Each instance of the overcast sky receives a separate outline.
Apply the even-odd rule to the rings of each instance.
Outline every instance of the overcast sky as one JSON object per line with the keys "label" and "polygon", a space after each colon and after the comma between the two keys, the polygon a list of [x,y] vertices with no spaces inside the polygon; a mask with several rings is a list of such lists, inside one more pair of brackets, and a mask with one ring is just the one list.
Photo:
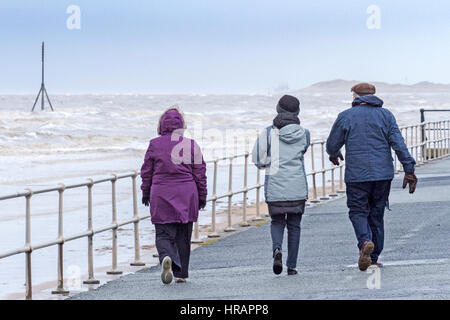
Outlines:
{"label": "overcast sky", "polygon": [[[104,0],[1,0],[0,5],[0,93],[36,93],[40,84],[40,42],[45,39],[47,51],[47,89],[53,93],[263,93],[282,84],[288,84],[292,90],[317,82],[334,78],[410,83],[426,81],[450,83],[450,1],[378,0],[317,0],[313,1],[291,0],[125,0],[120,1]],[[68,29],[67,19],[76,27],[76,21],[66,11],[71,4],[80,7],[80,29]],[[366,12],[371,5],[379,6],[380,19],[375,21],[374,11]]]}

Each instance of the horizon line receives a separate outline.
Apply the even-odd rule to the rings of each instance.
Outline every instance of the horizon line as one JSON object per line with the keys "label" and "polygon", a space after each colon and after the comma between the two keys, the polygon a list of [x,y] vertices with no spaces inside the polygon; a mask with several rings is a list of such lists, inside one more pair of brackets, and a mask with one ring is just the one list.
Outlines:
{"label": "horizon line", "polygon": [[[192,95],[220,95],[224,96],[229,95],[256,95],[269,96],[296,92],[301,91],[320,84],[339,81],[352,82],[367,82],[380,83],[392,86],[400,85],[412,87],[421,84],[429,84],[439,86],[450,86],[450,83],[432,82],[434,81],[424,80],[413,83],[395,82],[389,82],[378,80],[352,80],[337,78],[334,79],[318,81],[297,89],[274,92],[271,92],[272,89],[266,89],[266,93],[260,92],[230,92],[226,93],[214,92],[179,92],[175,93],[167,92],[119,92],[121,91],[110,92],[50,92],[54,95]],[[36,92],[0,92],[1,96],[10,95],[36,95]]]}

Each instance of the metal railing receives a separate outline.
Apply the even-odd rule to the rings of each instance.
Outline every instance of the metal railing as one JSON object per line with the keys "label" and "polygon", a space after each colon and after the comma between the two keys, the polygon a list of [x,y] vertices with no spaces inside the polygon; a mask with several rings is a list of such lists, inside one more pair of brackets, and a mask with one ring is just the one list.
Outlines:
{"label": "metal railing", "polygon": [[[248,186],[248,178],[249,152],[233,156],[216,159],[211,161],[207,161],[207,164],[213,164],[213,172],[212,193],[211,197],[206,200],[212,203],[211,218],[211,227],[208,237],[213,238],[220,237],[216,229],[217,201],[224,198],[228,198],[228,205],[226,210],[227,216],[227,225],[224,231],[229,232],[235,231],[232,221],[233,201],[233,196],[243,194],[242,209],[242,219],[239,224],[242,227],[249,226],[247,219],[247,196],[249,191],[256,190],[255,198],[256,214],[254,221],[258,221],[263,219],[260,212],[260,189],[265,185],[261,184],[260,175],[261,170],[257,168],[256,179],[256,184],[252,186]],[[312,142],[306,154],[310,154],[311,166],[312,170],[306,174],[312,181],[312,196],[308,201],[315,203],[338,196],[336,192],[343,193],[343,172],[344,162],[338,166],[332,165],[328,167],[325,166],[326,153],[325,150],[325,140]],[[217,182],[219,163],[224,161],[228,163],[228,191],[222,194],[217,194]],[[234,161],[239,158],[244,158],[243,179],[243,184],[242,189],[233,191],[233,173]],[[197,243],[201,243],[198,220],[194,226],[194,234],[192,242]],[[320,159],[321,169],[315,169],[317,159],[315,156],[315,149],[320,146]],[[329,172],[331,176],[330,190],[327,190],[327,185],[326,176]],[[338,189],[336,189],[335,171],[339,170],[339,180]],[[318,177],[321,179],[320,196],[317,181]]]}
{"label": "metal railing", "polygon": [[[415,158],[417,167],[435,159],[440,159],[449,155],[450,153],[450,120],[442,120],[440,121],[422,122],[422,123],[414,125],[400,127],[400,131],[411,154]],[[402,167],[395,153],[393,152],[395,173],[402,172]]]}
{"label": "metal railing", "polygon": [[[248,177],[249,153],[247,152],[242,154],[220,158],[205,163],[209,164],[213,164],[213,172],[212,193],[211,197],[207,199],[207,202],[211,202],[212,206],[211,217],[211,228],[208,237],[213,238],[219,237],[216,228],[217,200],[227,198],[228,202],[227,207],[227,225],[224,231],[229,232],[235,231],[232,221],[233,196],[240,194],[243,196],[242,207],[242,219],[239,224],[240,226],[245,227],[250,225],[247,219],[247,207],[248,203],[247,199],[249,191],[255,190],[256,192],[255,198],[256,216],[253,220],[256,221],[263,220],[260,211],[260,190],[263,186],[260,181],[260,169],[256,169],[256,184],[251,186],[248,185]],[[217,183],[219,162],[228,161],[228,192],[221,194],[217,194]],[[243,181],[242,189],[233,191],[233,166],[235,159],[243,158],[244,162]],[[194,226],[194,236],[192,242],[197,243],[202,242],[199,233],[199,224],[197,220]]]}
{"label": "metal railing", "polygon": [[[52,246],[57,246],[57,288],[51,293],[60,294],[69,294],[64,287],[63,256],[65,243],[78,239],[86,237],[88,241],[88,277],[83,283],[88,284],[96,284],[100,282],[94,277],[93,237],[97,234],[108,231],[112,231],[112,255],[111,270],[107,271],[108,274],[121,274],[117,267],[117,232],[119,227],[130,224],[134,224],[134,260],[130,265],[137,266],[144,266],[140,256],[139,221],[149,219],[151,215],[139,216],[138,209],[136,179],[140,174],[136,171],[118,175],[114,174],[109,177],[95,180],[89,178],[87,182],[67,185],[61,184],[55,187],[39,189],[27,189],[23,192],[4,196],[0,196],[0,201],[17,198],[25,198],[25,246],[0,254],[0,259],[24,253],[26,257],[25,267],[26,271],[26,299],[32,299],[32,251]],[[212,195],[206,200],[212,204],[210,231],[207,236],[213,238],[220,237],[216,229],[217,201],[221,199],[227,199],[227,225],[224,231],[229,232],[234,231],[232,219],[233,196],[242,194],[242,218],[239,226],[250,226],[247,215],[248,197],[249,191],[256,190],[255,199],[256,213],[253,221],[262,220],[260,204],[260,190],[263,186],[260,176],[260,169],[256,170],[255,185],[248,186],[249,152],[242,154],[220,158],[206,162],[213,165]],[[450,155],[450,120],[434,122],[426,122],[415,125],[401,127],[400,130],[411,153],[416,159],[418,165]],[[311,183],[309,202],[314,203],[327,200],[344,192],[343,162],[338,166],[332,165],[326,166],[325,140],[312,142],[308,152],[311,162],[311,170],[306,174]],[[58,214],[58,237],[54,240],[36,244],[31,244],[31,200],[34,195],[52,192],[58,192],[59,197]],[[63,228],[64,202],[64,192],[69,189],[87,188],[88,216],[88,223],[86,231],[69,236],[64,236]],[[93,210],[92,191],[94,186],[102,183],[111,183],[111,224],[95,229],[92,223]],[[130,220],[118,222],[117,217],[116,182],[121,179],[131,178],[133,215]],[[217,188],[219,164],[224,162],[228,167],[228,191],[222,194],[218,194]],[[238,190],[233,190],[233,171],[234,163],[238,158],[243,158],[243,186]],[[194,225],[193,243],[201,242],[198,221]],[[394,160],[396,173],[399,171],[397,156]],[[420,140],[420,133],[423,128],[426,138]],[[315,156],[318,147],[320,151],[320,157]],[[316,170],[318,161],[321,168]]]}
{"label": "metal railing", "polygon": [[[0,196],[0,201],[4,200],[24,197],[26,202],[25,209],[25,246],[4,253],[0,253],[0,259],[23,253],[26,255],[26,278],[25,284],[26,288],[25,299],[32,299],[32,252],[36,250],[56,245],[58,247],[57,272],[57,288],[51,292],[57,294],[67,294],[69,293],[64,287],[63,274],[63,264],[64,244],[68,242],[82,238],[87,236],[88,242],[88,279],[83,282],[87,284],[97,284],[100,282],[94,278],[93,257],[93,236],[100,233],[111,230],[112,232],[112,265],[111,270],[107,271],[108,274],[121,274],[122,272],[117,269],[117,231],[119,227],[129,224],[134,224],[134,247],[135,251],[134,260],[130,265],[139,266],[146,265],[140,259],[139,221],[150,218],[150,214],[142,217],[138,216],[136,179],[139,173],[135,171],[131,173],[118,175],[114,174],[110,177],[94,180],[89,178],[86,183],[81,183],[68,185],[60,184],[56,187],[45,188],[36,190],[28,189],[24,192],[20,192],[15,194],[4,196]],[[58,211],[58,236],[55,240],[34,244],[31,243],[31,200],[34,195],[53,192],[59,192]],[[87,212],[88,216],[88,223],[87,230],[83,232],[69,236],[64,236],[63,230],[64,198],[64,192],[69,189],[81,188],[87,187],[88,208]],[[111,224],[102,227],[97,229],[93,229],[92,220],[93,207],[92,190],[95,184],[111,182],[111,201],[112,215]],[[118,222],[117,217],[116,182],[120,179],[125,179],[131,177],[133,196],[133,218],[126,221]]]}
{"label": "metal railing", "polygon": [[[339,166],[330,164],[328,167],[324,164],[328,162],[325,148],[326,140],[321,140],[312,142],[307,152],[310,154],[311,164],[311,172],[307,173],[307,177],[311,177],[312,187],[312,196],[308,197],[311,203],[317,203],[324,200],[328,200],[332,197],[336,197],[340,193],[345,193],[343,183],[344,182],[343,169],[345,164],[341,161]],[[319,146],[320,150],[320,162],[321,168],[316,170],[316,158],[315,154],[316,146]],[[330,192],[327,192],[327,181],[326,176],[329,171],[330,175]],[[335,173],[338,169],[339,173],[339,178],[338,189],[336,189],[336,184]],[[317,184],[318,175],[321,179],[321,187],[319,188]]]}

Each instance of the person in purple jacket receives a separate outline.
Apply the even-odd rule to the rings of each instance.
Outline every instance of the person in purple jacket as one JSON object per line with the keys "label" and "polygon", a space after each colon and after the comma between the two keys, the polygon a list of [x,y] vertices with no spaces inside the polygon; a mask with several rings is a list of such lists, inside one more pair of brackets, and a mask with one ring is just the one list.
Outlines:
{"label": "person in purple jacket", "polygon": [[207,190],[206,167],[200,148],[194,140],[184,137],[183,133],[186,126],[182,113],[177,107],[171,107],[161,115],[158,126],[158,137],[151,140],[141,170],[142,183],[141,188],[143,194],[142,203],[146,206],[150,206],[151,221],[155,226],[156,238],[155,242],[162,268],[161,279],[164,284],[170,284],[175,276],[176,283],[184,283],[188,277],[188,273],[191,245],[191,239],[193,223],[197,221],[199,209],[203,209],[206,204]]}

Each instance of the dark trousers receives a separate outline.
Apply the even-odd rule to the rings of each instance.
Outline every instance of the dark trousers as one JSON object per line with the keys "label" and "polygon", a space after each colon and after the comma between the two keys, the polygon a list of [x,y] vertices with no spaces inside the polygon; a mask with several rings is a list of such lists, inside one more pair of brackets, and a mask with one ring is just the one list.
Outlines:
{"label": "dark trousers", "polygon": [[174,276],[178,278],[188,278],[188,272],[191,247],[191,241],[193,222],[185,224],[179,223],[159,224],[155,224],[156,240],[155,240],[160,262],[168,255],[172,260],[172,267]]}
{"label": "dark trousers", "polygon": [[383,249],[384,243],[384,210],[388,203],[389,194],[392,180],[384,180],[380,181],[361,182],[351,183],[346,183],[347,205],[349,209],[349,217],[352,223],[358,243],[359,250],[365,241],[372,241],[374,244],[374,250],[371,256],[372,261],[376,262]]}
{"label": "dark trousers", "polygon": [[279,214],[271,216],[271,233],[273,245],[273,252],[277,249],[282,250],[282,245],[284,234],[285,227],[287,226],[288,234],[287,232],[288,240],[288,256],[286,264],[289,269],[295,269],[296,267],[298,255],[301,229],[300,224],[302,215],[297,213],[291,213],[289,214]]}
{"label": "dark trousers", "polygon": [[289,269],[294,269],[296,268],[300,242],[301,226],[301,220],[305,207],[305,200],[300,201],[268,203],[269,213],[271,216],[271,226],[272,248],[274,252],[277,249],[282,250],[282,246],[285,228],[287,227],[288,253],[286,264]]}

